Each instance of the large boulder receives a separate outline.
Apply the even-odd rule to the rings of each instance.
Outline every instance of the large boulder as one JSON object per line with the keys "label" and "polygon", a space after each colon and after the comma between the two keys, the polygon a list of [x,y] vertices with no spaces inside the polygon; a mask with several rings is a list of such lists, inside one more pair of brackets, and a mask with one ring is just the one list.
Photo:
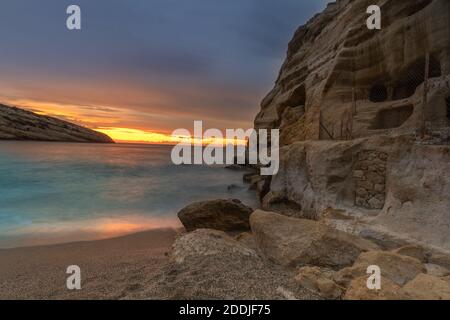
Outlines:
{"label": "large boulder", "polygon": [[259,256],[252,250],[223,232],[215,230],[201,229],[186,234],[177,239],[174,244],[169,263],[161,269],[158,275],[148,280],[145,291],[141,292],[134,296],[129,297],[138,299],[151,297],[157,299],[236,299],[247,300],[288,299],[316,299],[320,297],[298,285],[293,281],[293,275],[282,268]]}
{"label": "large boulder", "polygon": [[226,200],[216,200],[197,202],[191,204],[179,211],[178,216],[187,231],[193,231],[197,229],[206,228],[224,231],[244,231],[249,230],[249,218],[253,210],[253,209],[245,205],[240,201],[235,199],[228,199]]}
{"label": "large boulder", "polygon": [[172,248],[171,257],[176,263],[180,264],[191,258],[205,258],[212,256],[231,254],[236,256],[247,257],[258,257],[255,251],[242,244],[228,236],[223,232],[215,230],[203,229],[199,229],[194,232],[188,233],[176,240]]}
{"label": "large boulder", "polygon": [[348,286],[351,281],[357,278],[362,277],[367,275],[368,266],[378,266],[381,271],[381,275],[385,278],[400,286],[415,278],[420,273],[426,272],[424,265],[418,260],[414,258],[397,254],[392,252],[380,251],[369,251],[361,254],[352,267],[339,270],[335,275],[334,280],[341,285]]}
{"label": "large boulder", "polygon": [[369,241],[334,229],[320,222],[309,220],[292,218],[274,213],[257,210],[251,215],[250,220],[251,227],[261,251],[270,259],[284,266],[293,267],[311,265],[338,269],[351,265],[362,252],[379,249],[376,245]]}
{"label": "large boulder", "polygon": [[360,277],[353,280],[350,285],[344,297],[344,300],[408,300],[409,298],[407,294],[402,290],[402,288],[392,281],[387,278],[383,277],[381,279],[381,290],[369,289],[367,285],[367,277]]}
{"label": "large boulder", "polygon": [[420,274],[414,279],[405,285],[403,289],[412,299],[421,300],[450,300],[450,283],[440,278],[429,275],[424,274]]}

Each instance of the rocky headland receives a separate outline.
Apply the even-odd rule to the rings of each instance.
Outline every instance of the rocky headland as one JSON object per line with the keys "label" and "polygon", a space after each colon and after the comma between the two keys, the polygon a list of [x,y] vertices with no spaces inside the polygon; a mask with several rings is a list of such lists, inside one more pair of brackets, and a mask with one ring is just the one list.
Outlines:
{"label": "rocky headland", "polygon": [[105,134],[83,127],[52,117],[41,115],[25,110],[0,104],[0,140],[20,140],[43,141],[68,142],[78,142],[113,143],[113,140]]}
{"label": "rocky headland", "polygon": [[[274,88],[263,101],[254,128],[280,129],[280,172],[271,178],[250,172],[243,177],[260,196],[262,210],[254,210],[250,215],[248,208],[232,200],[219,200],[191,205],[178,215],[189,232],[178,237],[173,246],[169,262],[148,284],[144,290],[131,296],[185,299],[390,299],[450,299],[450,133],[450,3],[446,0],[395,1],[338,0],[297,30],[289,46],[286,60],[282,67]],[[378,3],[383,13],[382,30],[370,30],[365,27],[366,7]],[[367,269],[375,265],[381,270],[381,290],[369,290]]]}

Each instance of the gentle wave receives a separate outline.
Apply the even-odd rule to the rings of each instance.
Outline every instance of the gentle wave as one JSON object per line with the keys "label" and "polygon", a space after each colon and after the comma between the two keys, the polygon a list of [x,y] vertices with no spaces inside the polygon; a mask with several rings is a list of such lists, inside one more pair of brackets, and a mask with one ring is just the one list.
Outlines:
{"label": "gentle wave", "polygon": [[222,198],[236,198],[253,207],[257,206],[256,196],[242,183],[242,172],[229,171],[219,166],[174,166],[170,159],[170,146],[116,144],[110,145],[32,142],[0,142],[0,247],[11,247],[72,241],[98,239],[150,229],[180,226],[176,214],[182,207],[194,201]]}

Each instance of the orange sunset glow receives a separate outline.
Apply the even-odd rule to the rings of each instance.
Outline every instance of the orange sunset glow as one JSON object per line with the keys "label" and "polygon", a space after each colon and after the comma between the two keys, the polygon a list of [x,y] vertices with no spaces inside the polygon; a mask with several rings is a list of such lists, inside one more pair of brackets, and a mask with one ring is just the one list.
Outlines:
{"label": "orange sunset glow", "polygon": [[160,144],[176,144],[180,143],[209,145],[211,144],[220,146],[224,146],[228,144],[241,145],[246,145],[247,141],[245,140],[221,138],[197,138],[190,136],[175,136],[136,129],[126,128],[99,128],[95,130],[104,133],[111,137],[114,140],[118,142],[132,143],[134,142]]}
{"label": "orange sunset glow", "polygon": [[[121,119],[115,118],[110,116],[105,118],[104,113],[106,108],[95,106],[71,105],[48,102],[43,102],[21,99],[7,100],[6,103],[24,108],[41,115],[54,117],[69,121],[89,128],[105,134],[112,138],[115,142],[124,143],[168,144],[176,144],[180,143],[224,146],[228,144],[239,145],[244,145],[248,142],[245,140],[221,138],[222,137],[212,138],[202,138],[190,136],[175,136],[170,133],[149,129],[123,127],[119,126]],[[118,114],[124,112],[120,109],[108,108],[108,114],[112,109]],[[83,110],[87,108],[90,108],[89,115]]]}

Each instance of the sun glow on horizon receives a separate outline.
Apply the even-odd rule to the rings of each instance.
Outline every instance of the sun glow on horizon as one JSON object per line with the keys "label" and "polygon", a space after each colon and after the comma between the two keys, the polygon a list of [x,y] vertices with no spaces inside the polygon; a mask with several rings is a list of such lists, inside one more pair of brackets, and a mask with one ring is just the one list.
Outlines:
{"label": "sun glow on horizon", "polygon": [[[116,142],[124,143],[163,144],[171,144],[173,145],[181,143],[194,145],[212,145],[222,147],[230,144],[235,145],[246,145],[248,140],[228,139],[225,136],[208,138],[185,135],[173,135],[168,133],[150,129],[132,128],[119,125],[123,122],[122,118],[127,116],[126,109],[114,109],[114,108],[89,105],[78,105],[39,101],[24,99],[6,99],[4,103],[28,110],[40,115],[53,117],[92,129],[107,135]],[[111,110],[115,111],[111,114]]]}
{"label": "sun glow on horizon", "polygon": [[172,136],[164,133],[160,133],[138,129],[129,128],[113,127],[101,127],[94,130],[105,134],[112,138],[115,142],[131,143],[135,142],[142,143],[165,144],[174,144],[179,143]]}
{"label": "sun glow on horizon", "polygon": [[248,141],[244,140],[221,138],[198,138],[191,136],[178,136],[137,129],[128,128],[106,127],[94,129],[111,137],[115,142],[130,143],[138,143],[161,144],[178,144],[178,143],[207,145],[226,146],[227,144],[240,145],[246,145]]}

